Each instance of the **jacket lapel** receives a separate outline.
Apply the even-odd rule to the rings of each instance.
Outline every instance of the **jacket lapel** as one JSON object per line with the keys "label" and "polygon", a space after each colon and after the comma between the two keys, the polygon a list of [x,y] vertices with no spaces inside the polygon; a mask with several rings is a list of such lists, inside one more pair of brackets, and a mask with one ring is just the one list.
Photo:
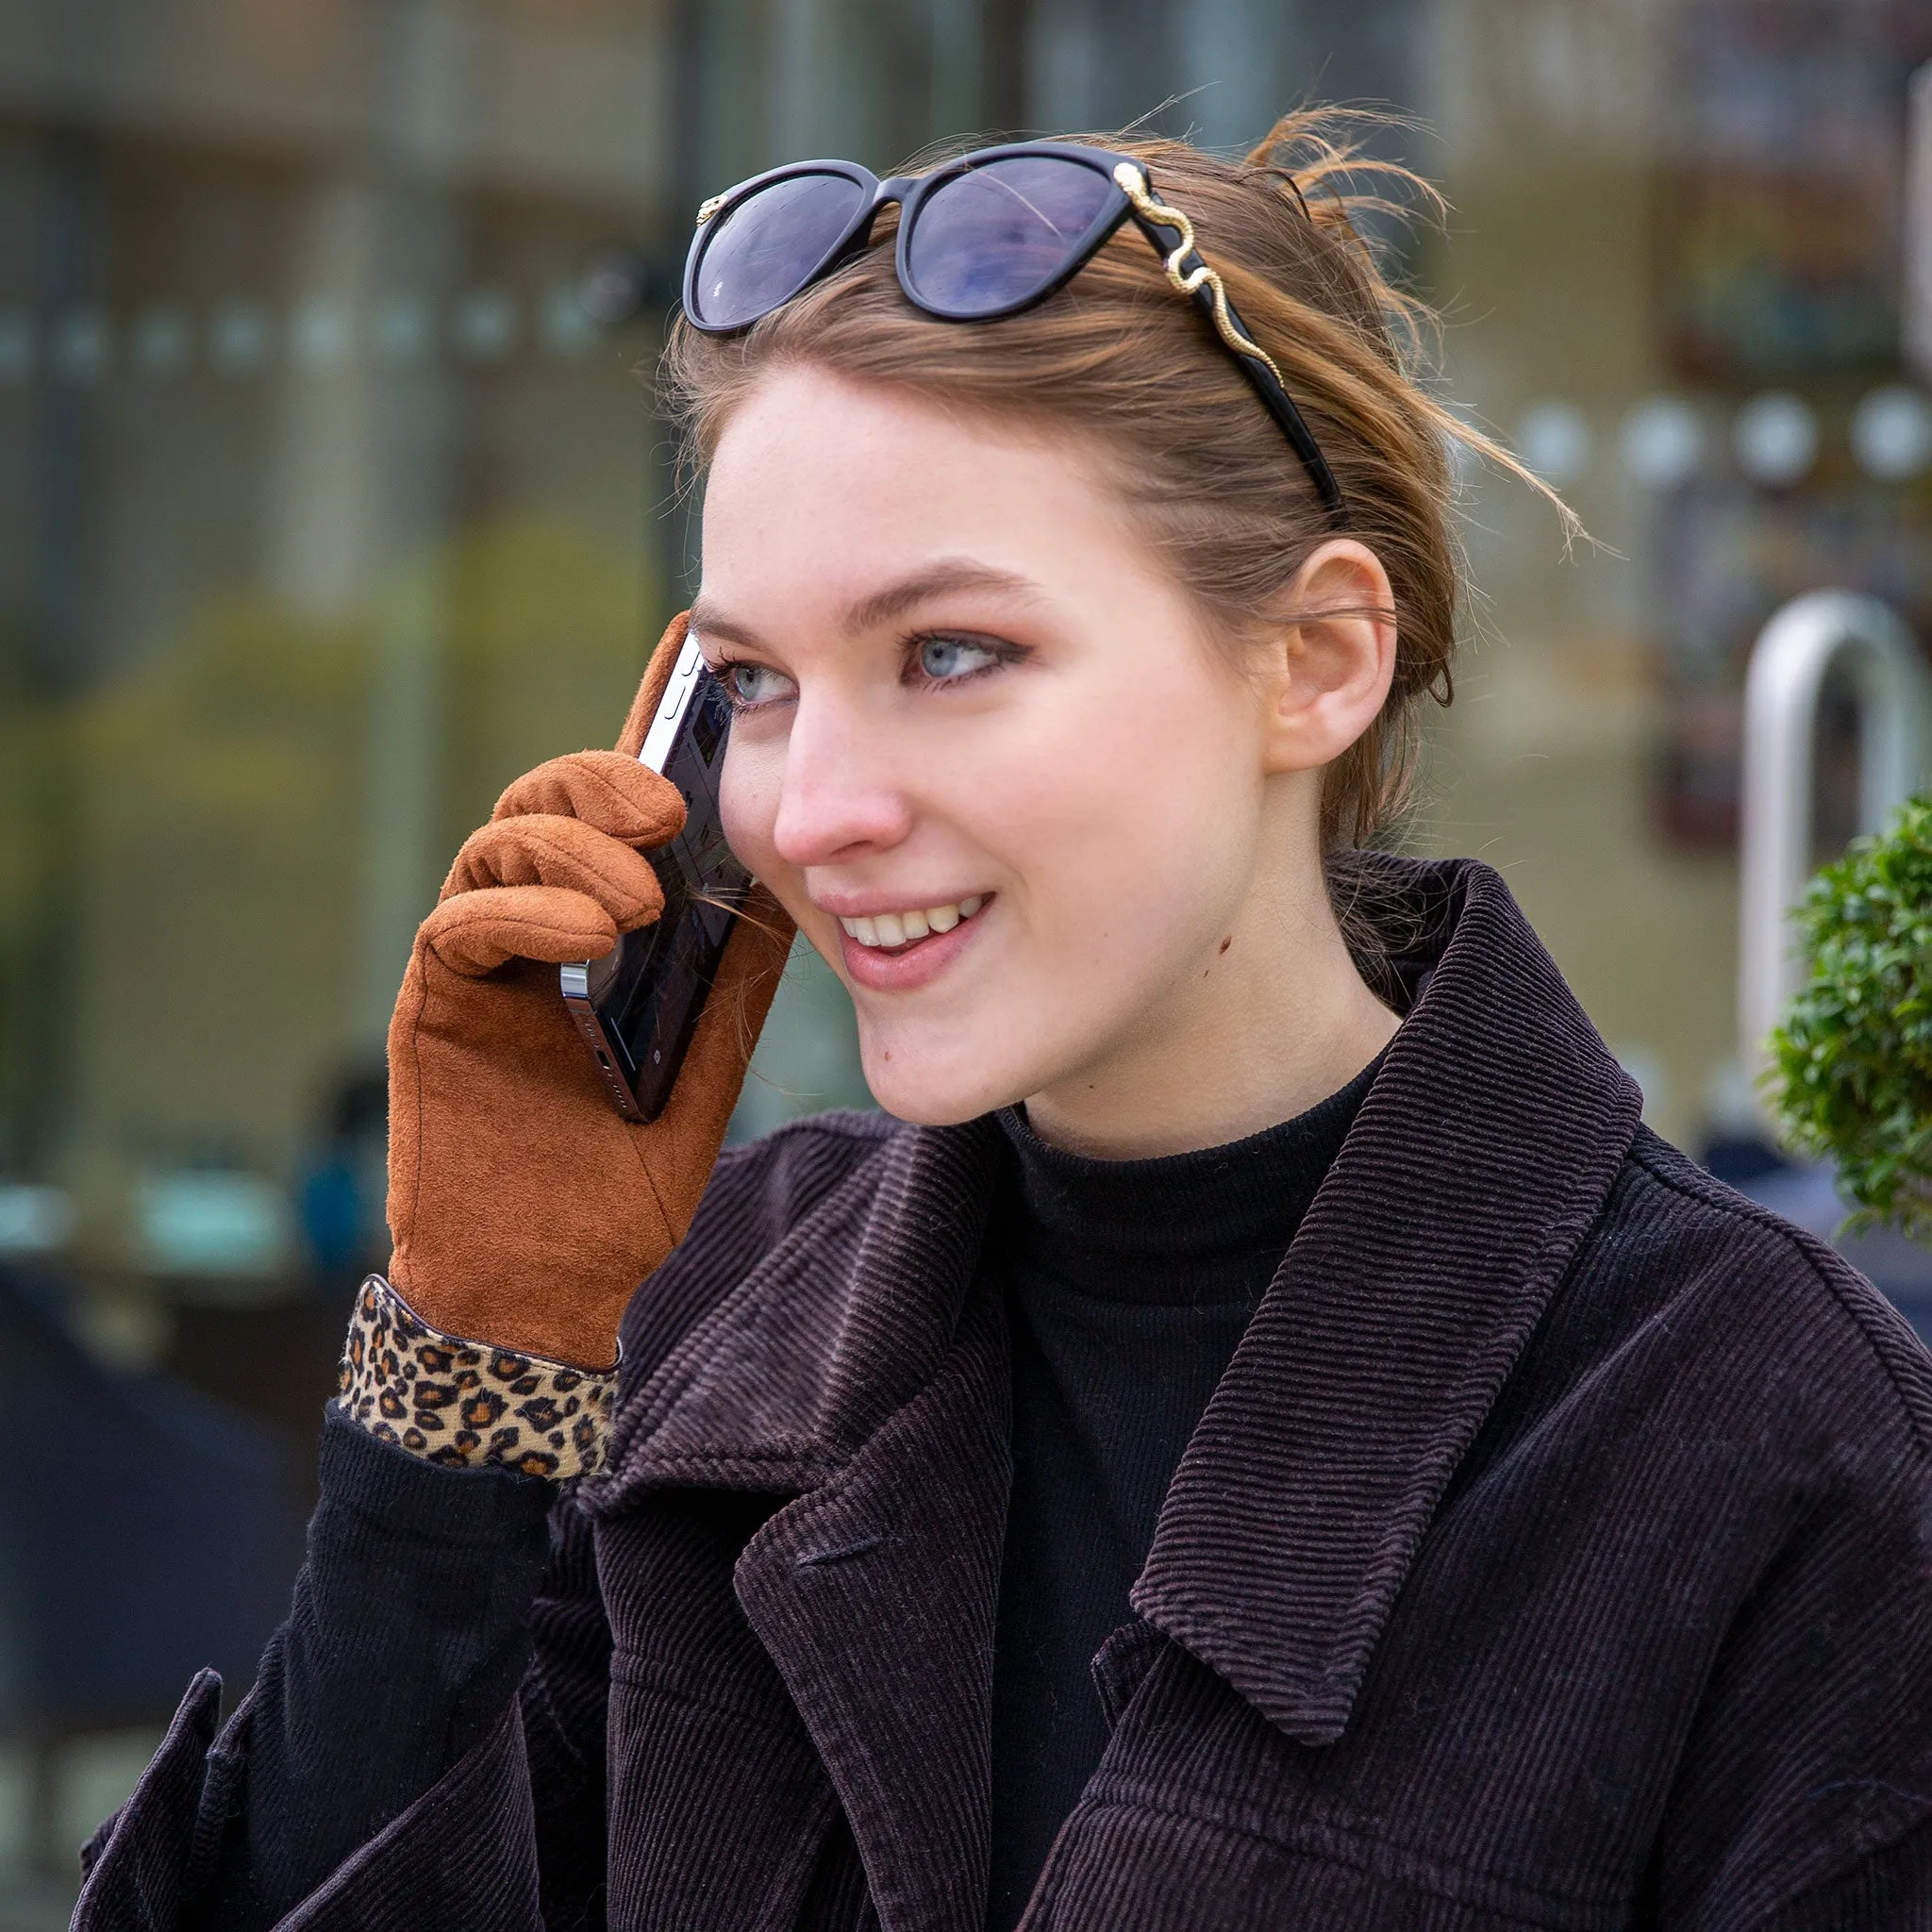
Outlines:
{"label": "jacket lapel", "polygon": [[992,1637],[1009,1470],[1007,1346],[997,1298],[973,1285],[1000,1144],[997,1128],[988,1121],[958,1128],[900,1132],[783,1241],[668,1357],[626,1414],[600,1514],[652,1488],[724,1488],[792,1494],[743,1548],[734,1577],[739,1605],[784,1681],[842,1804],[884,1932],[974,1932],[982,1919],[990,1835],[990,1743]]}
{"label": "jacket lapel", "polygon": [[885,1424],[845,1469],[775,1517],[746,1550],[736,1574],[740,1603],[786,1682],[842,1802],[885,1932],[975,1932],[983,1918],[990,1844],[991,1694],[995,1602],[1010,1471],[1006,1344],[997,1301],[989,1292],[974,1297],[957,1348],[929,1387]]}
{"label": "jacket lapel", "polygon": [[1313,1745],[1333,1741],[1344,1729],[1372,1651],[1441,1497],[1606,1197],[1637,1129],[1641,1098],[1597,1036],[1496,874],[1473,860],[1432,866],[1389,861],[1436,931],[1419,948],[1434,968],[1179,1464],[1132,1603],[1144,1618],[1216,1671],[1290,1737]]}

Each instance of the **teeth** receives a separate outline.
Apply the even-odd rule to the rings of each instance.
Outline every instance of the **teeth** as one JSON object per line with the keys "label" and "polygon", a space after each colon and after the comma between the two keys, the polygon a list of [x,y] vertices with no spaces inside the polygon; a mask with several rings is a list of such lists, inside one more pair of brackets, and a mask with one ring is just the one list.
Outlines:
{"label": "teeth", "polygon": [[973,918],[985,905],[985,896],[975,894],[957,903],[900,912],[841,918],[841,924],[846,933],[864,946],[891,950],[936,934],[948,933],[963,921]]}

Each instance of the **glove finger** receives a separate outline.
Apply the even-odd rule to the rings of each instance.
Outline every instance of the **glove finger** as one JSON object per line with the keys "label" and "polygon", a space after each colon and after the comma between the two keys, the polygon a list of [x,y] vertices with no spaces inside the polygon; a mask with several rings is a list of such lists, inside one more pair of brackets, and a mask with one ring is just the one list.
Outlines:
{"label": "glove finger", "polygon": [[491,813],[492,824],[535,814],[576,820],[629,845],[655,847],[669,841],[684,824],[685,803],[671,781],[620,752],[590,751],[556,758],[519,777],[503,792]]}
{"label": "glove finger", "polygon": [[444,901],[466,892],[496,888],[536,886],[563,888],[594,899],[620,930],[628,930],[656,919],[662,908],[662,891],[650,861],[627,844],[574,818],[539,814],[492,822],[473,834],[459,852],[443,891]]}
{"label": "glove finger", "polygon": [[635,759],[641,752],[657,708],[667,687],[689,627],[689,611],[675,616],[665,630],[647,665],[617,743],[618,751]]}
{"label": "glove finger", "polygon": [[441,902],[419,929],[418,942],[451,970],[467,977],[482,977],[517,958],[557,964],[602,957],[618,942],[616,922],[598,900],[585,893],[554,886],[516,885],[464,891]]}

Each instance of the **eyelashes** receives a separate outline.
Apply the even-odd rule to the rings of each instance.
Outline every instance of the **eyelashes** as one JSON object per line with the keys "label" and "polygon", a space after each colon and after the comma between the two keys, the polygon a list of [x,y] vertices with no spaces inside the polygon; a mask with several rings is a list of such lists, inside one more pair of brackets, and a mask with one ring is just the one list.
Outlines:
{"label": "eyelashes", "polygon": [[[976,682],[1032,656],[1029,648],[980,634],[948,631],[924,631],[909,634],[900,641],[901,684],[921,691],[937,691]],[[789,675],[756,660],[721,655],[710,668],[734,713],[757,711],[796,698],[796,683]]]}
{"label": "eyelashes", "polygon": [[[710,669],[734,714],[764,708],[795,693],[792,680],[770,667],[752,660],[722,657]],[[770,679],[791,689],[758,696],[745,690],[746,680]]]}
{"label": "eyelashes", "polygon": [[919,684],[929,689],[948,687],[975,681],[1029,655],[1022,647],[978,634],[953,632],[921,632],[902,640],[902,681]]}

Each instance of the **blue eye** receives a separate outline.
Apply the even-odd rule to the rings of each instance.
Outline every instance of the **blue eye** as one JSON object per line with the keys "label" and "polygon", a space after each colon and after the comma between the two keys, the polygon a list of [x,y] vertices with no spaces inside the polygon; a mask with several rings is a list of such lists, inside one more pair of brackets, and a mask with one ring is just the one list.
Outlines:
{"label": "blue eye", "polygon": [[953,681],[989,668],[999,660],[997,653],[988,645],[955,637],[930,637],[922,641],[917,654],[920,670],[927,677],[937,681]]}
{"label": "blue eye", "polygon": [[794,681],[771,667],[748,662],[735,662],[721,667],[721,680],[735,706],[746,708],[788,698],[795,693]]}

